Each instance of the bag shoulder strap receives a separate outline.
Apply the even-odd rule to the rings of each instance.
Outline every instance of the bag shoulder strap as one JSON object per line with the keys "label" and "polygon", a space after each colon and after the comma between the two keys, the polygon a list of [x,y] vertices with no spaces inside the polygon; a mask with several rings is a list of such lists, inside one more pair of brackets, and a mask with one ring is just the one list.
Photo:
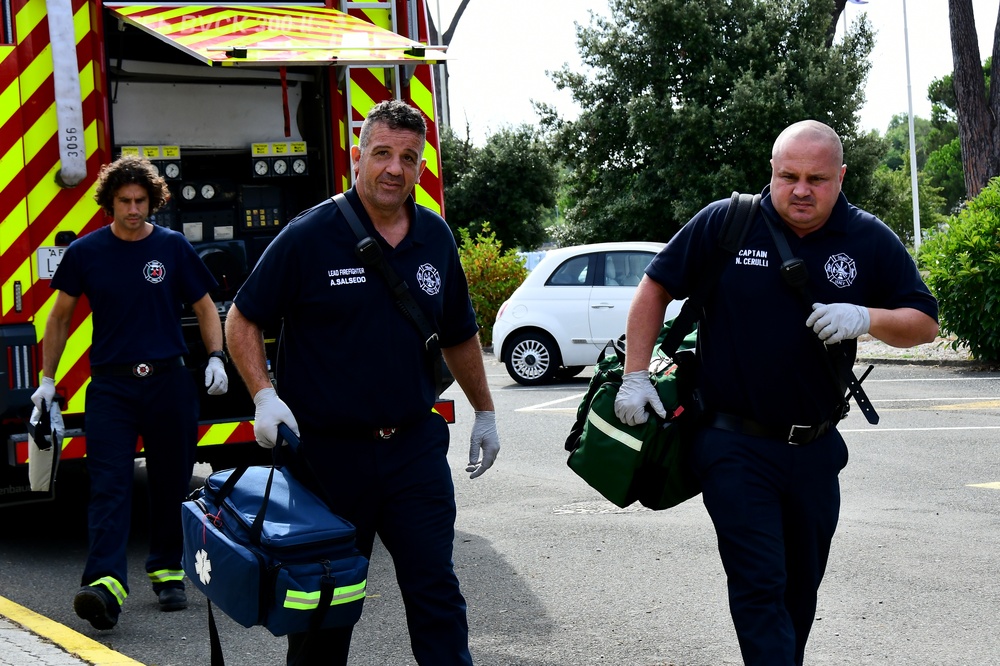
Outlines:
{"label": "bag shoulder strap", "polygon": [[377,241],[368,235],[352,206],[343,193],[338,193],[332,199],[344,216],[359,241],[355,248],[355,253],[361,260],[364,265],[378,270],[384,278],[400,309],[416,328],[424,342],[425,349],[430,356],[436,390],[440,392],[443,382],[443,372],[439,361],[441,354],[438,335],[430,325],[422,309],[412,295],[406,282],[402,280],[387,262]]}
{"label": "bag shoulder strap", "polygon": [[365,265],[375,268],[382,274],[401,309],[416,327],[425,341],[425,348],[431,352],[438,349],[438,334],[434,332],[422,310],[413,297],[406,282],[402,279],[387,262],[377,241],[367,234],[355,211],[343,193],[339,193],[332,198],[359,240],[354,252]]}
{"label": "bag shoulder strap", "polygon": [[729,207],[717,240],[716,246],[709,260],[707,269],[682,307],[660,348],[668,356],[673,358],[682,341],[691,332],[696,322],[701,318],[703,306],[713,291],[730,259],[741,249],[749,229],[759,210],[760,194],[743,194],[734,191],[731,196]]}

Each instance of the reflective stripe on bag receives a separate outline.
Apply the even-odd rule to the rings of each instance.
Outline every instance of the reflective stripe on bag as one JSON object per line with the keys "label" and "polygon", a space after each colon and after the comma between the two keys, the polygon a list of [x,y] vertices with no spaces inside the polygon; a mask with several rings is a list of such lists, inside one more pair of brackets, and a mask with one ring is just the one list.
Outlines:
{"label": "reflective stripe on bag", "polygon": [[592,409],[587,417],[587,421],[601,432],[618,442],[638,452],[642,447],[642,440],[620,429],[621,422],[616,418],[617,426],[603,418],[594,410]]}
{"label": "reflective stripe on bag", "polygon": [[[288,590],[283,605],[286,608],[297,610],[311,610],[317,608],[322,591],[309,592]],[[365,580],[357,584],[343,587],[335,588],[331,602],[331,606],[352,602],[364,598],[365,594],[367,581]]]}

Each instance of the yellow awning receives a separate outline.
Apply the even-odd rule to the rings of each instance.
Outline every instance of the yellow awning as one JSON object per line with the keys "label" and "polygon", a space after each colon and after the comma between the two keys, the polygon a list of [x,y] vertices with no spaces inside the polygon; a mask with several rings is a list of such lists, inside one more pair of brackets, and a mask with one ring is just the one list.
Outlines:
{"label": "yellow awning", "polygon": [[246,66],[339,64],[354,66],[384,66],[402,64],[434,64],[444,59],[441,50],[431,50],[422,44],[336,10],[320,6],[287,4],[217,5],[105,3],[105,7],[122,20],[164,41],[209,65]]}

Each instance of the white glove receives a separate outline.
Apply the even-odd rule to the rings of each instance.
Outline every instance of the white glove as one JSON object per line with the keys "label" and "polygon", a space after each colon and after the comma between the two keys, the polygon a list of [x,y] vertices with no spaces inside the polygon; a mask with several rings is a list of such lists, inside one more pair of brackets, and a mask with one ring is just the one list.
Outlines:
{"label": "white glove", "polygon": [[623,377],[623,381],[615,399],[614,410],[617,417],[624,423],[632,426],[644,424],[648,419],[647,405],[651,407],[655,413],[663,419],[667,416],[666,411],[651,381],[648,370],[642,370],[626,373]]}
{"label": "white glove", "polygon": [[[474,423],[470,440],[469,464],[465,470],[470,473],[470,479],[474,479],[481,475],[493,465],[500,449],[500,445],[494,411],[476,411]],[[480,448],[482,452],[482,460],[480,463]]]}
{"label": "white glove", "polygon": [[228,389],[228,377],[221,359],[215,357],[209,358],[205,373],[205,384],[209,395],[222,395],[226,393]]}
{"label": "white glove", "polygon": [[48,409],[52,402],[55,396],[55,386],[53,378],[43,376],[40,386],[31,396],[31,401],[39,410]]}
{"label": "white glove", "polygon": [[274,388],[265,388],[257,392],[253,399],[256,406],[254,428],[255,437],[259,445],[264,448],[274,448],[277,440],[277,431],[279,423],[285,423],[296,435],[300,436],[299,428],[293,414],[286,404],[278,397]]}
{"label": "white glove", "polygon": [[812,307],[813,311],[806,321],[806,326],[811,327],[821,340],[829,344],[835,344],[847,339],[854,339],[868,332],[870,327],[870,315],[867,308],[853,304],[841,303],[826,304],[814,303]]}

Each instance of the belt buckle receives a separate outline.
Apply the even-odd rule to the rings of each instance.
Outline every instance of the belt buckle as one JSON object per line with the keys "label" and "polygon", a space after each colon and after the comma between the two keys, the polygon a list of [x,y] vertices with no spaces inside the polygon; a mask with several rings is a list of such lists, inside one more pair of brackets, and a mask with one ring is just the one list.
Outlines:
{"label": "belt buckle", "polygon": [[377,437],[386,440],[390,439],[396,432],[396,428],[380,428],[376,429],[376,433]]}
{"label": "belt buckle", "polygon": [[790,428],[787,440],[789,444],[796,445],[800,445],[801,442],[795,441],[796,431],[799,430],[803,430],[807,431],[811,430],[811,426],[797,425],[792,425]]}
{"label": "belt buckle", "polygon": [[133,375],[138,378],[143,378],[148,376],[153,373],[153,367],[145,362],[141,362],[133,365],[132,370]]}

